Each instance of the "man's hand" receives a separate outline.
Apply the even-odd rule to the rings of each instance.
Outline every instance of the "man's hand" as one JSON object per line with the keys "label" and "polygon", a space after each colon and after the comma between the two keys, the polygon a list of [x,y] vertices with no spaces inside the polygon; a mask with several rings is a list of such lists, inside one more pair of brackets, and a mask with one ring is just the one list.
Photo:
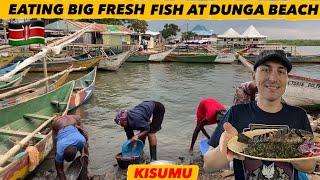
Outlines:
{"label": "man's hand", "polygon": [[234,154],[234,153],[229,150],[228,151],[227,145],[228,141],[233,137],[238,135],[238,134],[237,130],[229,123],[227,122],[223,124],[224,131],[221,136],[220,139],[219,144],[220,150],[222,153],[222,154],[226,155],[227,158],[230,162],[234,157],[241,160],[244,160],[244,157],[239,155]]}
{"label": "man's hand", "polygon": [[134,135],[130,140],[132,141],[130,142],[136,143],[138,141],[139,137],[138,135]]}

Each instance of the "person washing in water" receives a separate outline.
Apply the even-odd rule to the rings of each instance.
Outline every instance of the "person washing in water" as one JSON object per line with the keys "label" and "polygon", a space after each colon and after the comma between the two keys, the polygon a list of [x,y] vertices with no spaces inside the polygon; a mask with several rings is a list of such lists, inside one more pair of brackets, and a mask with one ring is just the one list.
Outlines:
{"label": "person washing in water", "polygon": [[204,128],[204,126],[209,125],[216,124],[218,121],[219,116],[223,116],[223,115],[226,110],[224,106],[220,102],[215,99],[211,98],[206,98],[201,100],[198,106],[197,113],[197,124],[195,129],[194,130],[191,143],[189,150],[190,154],[191,153],[193,152],[193,148],[197,138],[200,131],[201,130],[204,135],[209,139],[210,139],[210,137]]}
{"label": "person washing in water", "polygon": [[[63,116],[59,116],[54,119],[52,123],[53,135],[53,139],[55,155],[55,165],[57,172],[57,177],[61,180],[65,180],[66,176],[64,172],[64,160],[70,162],[74,160],[78,151],[80,151],[81,155],[85,157],[85,168],[87,168],[89,152],[88,149],[88,134],[84,129],[81,121],[80,120],[80,116],[74,115],[65,115]],[[87,177],[87,174],[80,176]],[[81,172],[87,172],[86,170]]]}
{"label": "person washing in water", "polygon": [[[124,129],[126,133],[127,138],[134,142],[135,142],[139,139],[145,143],[146,136],[148,136],[149,145],[150,149],[150,155],[151,161],[157,160],[157,141],[156,134],[161,128],[162,122],[164,117],[165,111],[164,105],[162,103],[155,101],[144,101],[130,110],[120,110],[116,115],[114,120],[116,124],[121,125]],[[140,132],[135,135],[133,130],[139,130]]]}

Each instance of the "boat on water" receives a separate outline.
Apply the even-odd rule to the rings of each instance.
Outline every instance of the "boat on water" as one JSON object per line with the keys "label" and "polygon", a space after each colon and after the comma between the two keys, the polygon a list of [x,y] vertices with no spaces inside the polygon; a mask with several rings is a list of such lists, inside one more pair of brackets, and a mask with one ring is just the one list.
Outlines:
{"label": "boat on water", "polygon": [[192,63],[214,63],[216,59],[217,55],[216,54],[206,53],[172,53],[167,57],[165,61],[170,62],[175,62]]}
{"label": "boat on water", "polygon": [[236,55],[235,57],[234,53],[219,53],[216,58],[214,62],[217,63],[225,64],[229,64],[235,62],[236,60]]}
{"label": "boat on water", "polygon": [[0,55],[0,68],[6,67],[6,66],[14,61],[18,56],[17,54],[13,54],[11,53],[7,55]]}
{"label": "boat on water", "polygon": [[7,73],[13,70],[14,68],[15,70],[15,67],[21,62],[17,62],[17,63],[10,65],[1,69],[0,70],[0,75],[6,74]]}
{"label": "boat on water", "polygon": [[[73,57],[68,57],[64,59],[60,60],[57,60],[47,61],[47,71],[50,72],[59,72],[64,70],[71,66],[74,68],[77,68],[84,67],[75,71],[84,71],[93,68],[97,65],[99,64],[100,60],[101,60],[105,57],[101,56],[97,56],[95,57],[91,57],[83,58],[79,57],[79,59],[71,58]],[[43,72],[43,63],[41,62],[37,62],[29,65],[29,67],[31,67],[30,71],[33,72]]]}
{"label": "boat on water", "polygon": [[293,63],[320,63],[320,56],[319,54],[317,55],[297,55],[287,56],[288,60]]}
{"label": "boat on water", "polygon": [[72,95],[71,95],[69,103],[69,110],[70,110],[74,109],[87,101],[91,96],[92,95],[95,88],[95,81],[97,69],[97,67],[95,67],[91,72],[80,78],[76,80],[75,79],[75,84]]}
{"label": "boat on water", "polygon": [[[48,89],[44,84],[46,83],[42,83],[42,85],[44,86],[37,88],[32,88],[24,90],[14,94],[15,95],[8,96],[2,99],[0,97],[0,109],[20,103],[27,101],[32,98],[40,96],[46,93],[56,89],[64,85],[67,80],[69,75],[69,71],[67,71],[56,80],[53,80],[51,84],[48,87]],[[36,83],[40,81],[35,82]]]}
{"label": "boat on water", "polygon": [[132,52],[130,56],[126,61],[127,62],[160,62],[164,60],[174,49],[174,48],[168,50],[160,52],[148,51],[136,51]]}
{"label": "boat on water", "polygon": [[4,89],[5,88],[18,86],[29,71],[30,69],[31,68],[26,68],[25,70],[12,76],[11,78],[5,81],[0,81],[0,89]]}
{"label": "boat on water", "polygon": [[99,62],[98,68],[103,70],[114,71],[118,70],[123,63],[127,60],[130,55],[130,51],[128,51],[112,56],[110,56],[106,57]]}
{"label": "boat on water", "polygon": [[[320,63],[320,54],[305,55],[297,54],[293,54],[292,52],[284,51],[286,55],[288,60],[292,63]],[[251,50],[246,52],[242,51],[238,52],[241,56],[241,53],[243,57],[252,62],[255,62],[256,58],[261,50],[259,49],[249,49]]]}
{"label": "boat on water", "polygon": [[[303,108],[308,111],[312,111],[319,110],[320,108],[320,79],[311,78],[303,76],[291,74],[288,74],[289,78],[286,90],[282,98],[287,103],[294,106],[298,106]],[[239,60],[251,71],[253,70],[253,66],[251,62],[247,61],[246,59],[239,55]]]}
{"label": "boat on water", "polygon": [[25,102],[9,107],[0,110],[1,121],[0,122],[0,174],[0,179],[23,179],[35,168],[31,168],[36,164],[31,164],[29,160],[29,153],[27,153],[25,147],[32,144],[40,154],[40,163],[47,156],[53,147],[52,140],[52,135],[49,123],[58,115],[66,114],[68,107],[67,107],[74,84],[73,80],[63,86],[55,90],[38,97],[36,97]]}

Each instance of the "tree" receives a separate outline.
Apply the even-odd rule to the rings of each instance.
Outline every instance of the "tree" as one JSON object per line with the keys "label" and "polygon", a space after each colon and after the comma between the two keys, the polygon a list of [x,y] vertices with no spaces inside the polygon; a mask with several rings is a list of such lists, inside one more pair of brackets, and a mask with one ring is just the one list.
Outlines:
{"label": "tree", "polygon": [[182,38],[185,40],[189,40],[195,36],[197,35],[197,34],[191,31],[187,31],[182,33]]}
{"label": "tree", "polygon": [[180,31],[179,27],[175,24],[166,24],[165,23],[164,28],[161,32],[161,33],[163,37],[164,38],[166,39],[170,37],[171,36],[176,36],[178,31],[179,33]]}
{"label": "tree", "polygon": [[103,19],[81,19],[77,21],[83,22],[87,22],[91,23],[95,22],[101,24],[117,25],[123,25],[123,20],[119,19],[107,18]]}
{"label": "tree", "polygon": [[128,19],[130,20],[125,20],[125,21],[128,25],[127,27],[132,29],[136,32],[140,33],[144,33],[146,32],[148,27],[148,23],[144,20],[140,20],[134,19],[135,20]]}

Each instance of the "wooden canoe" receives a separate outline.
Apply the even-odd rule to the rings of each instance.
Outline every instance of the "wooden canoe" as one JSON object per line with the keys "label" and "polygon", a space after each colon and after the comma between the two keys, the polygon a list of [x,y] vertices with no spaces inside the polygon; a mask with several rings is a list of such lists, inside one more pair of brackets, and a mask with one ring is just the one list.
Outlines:
{"label": "wooden canoe", "polygon": [[148,61],[156,62],[160,62],[164,60],[174,49],[175,51],[175,48],[174,48],[161,52],[153,54],[150,55],[148,59]]}
{"label": "wooden canoe", "polygon": [[[320,63],[320,55],[290,55],[290,56],[288,55],[287,57],[290,62],[293,63]],[[255,62],[257,55],[248,55],[244,56],[246,59],[252,62]]]}
{"label": "wooden canoe", "polygon": [[98,68],[104,70],[114,71],[118,70],[123,63],[130,55],[130,51],[128,51],[112,56],[106,57],[102,60],[99,63]]}
{"label": "wooden canoe", "polygon": [[172,54],[167,57],[166,61],[175,62],[193,63],[214,63],[217,56],[216,54],[204,53],[195,53],[197,54],[191,53],[184,53],[182,54]]}
{"label": "wooden canoe", "polygon": [[18,54],[11,54],[5,57],[0,57],[0,68],[2,68],[6,66],[12,62],[16,59],[17,56],[18,58]]}
{"label": "wooden canoe", "polygon": [[320,79],[317,79],[290,74],[289,73],[289,78],[288,83],[285,94],[283,96],[284,101],[289,104],[292,105],[301,107],[307,110],[308,111],[312,111],[319,110],[320,108]]}
{"label": "wooden canoe", "polygon": [[159,62],[164,60],[174,49],[175,48],[160,52],[147,51],[147,52],[142,51],[138,51],[132,52],[130,56],[126,61],[127,62],[155,62],[153,61]]}
{"label": "wooden canoe", "polygon": [[[27,101],[32,98],[40,96],[46,93],[56,89],[60,87],[65,84],[69,75],[69,71],[66,71],[63,75],[54,82],[53,83],[49,85],[48,90],[46,86],[43,86],[38,88],[34,88],[28,89],[24,91],[21,91],[17,94],[7,97],[3,99],[0,99],[0,109],[11,106]],[[46,83],[41,83],[44,84]]]}
{"label": "wooden canoe", "polygon": [[[105,57],[101,56],[96,56],[98,57],[89,58],[81,60],[72,59],[56,61],[47,61],[47,71],[50,72],[59,72],[64,70],[71,66],[74,68],[84,67],[80,70],[79,68],[79,71],[84,71],[94,67]],[[32,72],[43,72],[43,64],[42,62],[40,63],[34,63],[30,65],[31,69],[29,70]]]}
{"label": "wooden canoe", "polygon": [[[29,155],[22,146],[18,152],[12,151],[17,147],[16,142],[22,143],[30,138],[30,135],[34,135],[28,142],[35,145],[40,155],[40,162],[49,154],[53,146],[52,141],[52,134],[49,126],[42,129],[37,134],[36,132],[41,128],[50,123],[52,119],[58,115],[65,114],[67,113],[67,107],[74,84],[74,82],[72,81],[55,90],[41,96],[31,99],[28,101],[9,107],[0,110],[1,121],[0,122],[0,154],[1,152],[0,160],[1,164],[0,171],[0,179],[23,179],[30,172]],[[13,157],[8,159],[8,153],[14,153]]]}
{"label": "wooden canoe", "polygon": [[24,77],[25,77],[28,72],[30,68],[25,69],[23,72],[18,73],[14,75],[9,79],[5,81],[0,81],[0,89],[6,88],[9,87],[14,87],[19,85]]}
{"label": "wooden canoe", "polygon": [[[301,107],[309,111],[319,110],[320,108],[320,79],[316,79],[297,75],[289,74],[289,78],[286,90],[282,98],[283,98],[285,102],[291,105]],[[251,71],[253,70],[253,66],[252,63],[251,63],[241,56],[239,56],[239,60]]]}
{"label": "wooden canoe", "polygon": [[84,103],[90,98],[93,93],[95,86],[95,81],[97,69],[97,67],[95,67],[91,72],[84,76],[76,80],[75,81],[75,86],[72,94],[70,98],[69,105],[69,110],[71,110],[79,106]]}
{"label": "wooden canoe", "polygon": [[320,55],[295,55],[293,56],[289,56],[287,57],[290,62],[295,63],[320,63]]}
{"label": "wooden canoe", "polygon": [[17,63],[11,65],[3,68],[1,69],[0,70],[0,75],[6,74],[7,73],[13,70],[14,68],[15,70],[15,67],[21,62],[17,62]]}
{"label": "wooden canoe", "polygon": [[232,53],[219,53],[216,58],[214,62],[216,63],[229,64],[235,62],[236,58],[234,54]]}

